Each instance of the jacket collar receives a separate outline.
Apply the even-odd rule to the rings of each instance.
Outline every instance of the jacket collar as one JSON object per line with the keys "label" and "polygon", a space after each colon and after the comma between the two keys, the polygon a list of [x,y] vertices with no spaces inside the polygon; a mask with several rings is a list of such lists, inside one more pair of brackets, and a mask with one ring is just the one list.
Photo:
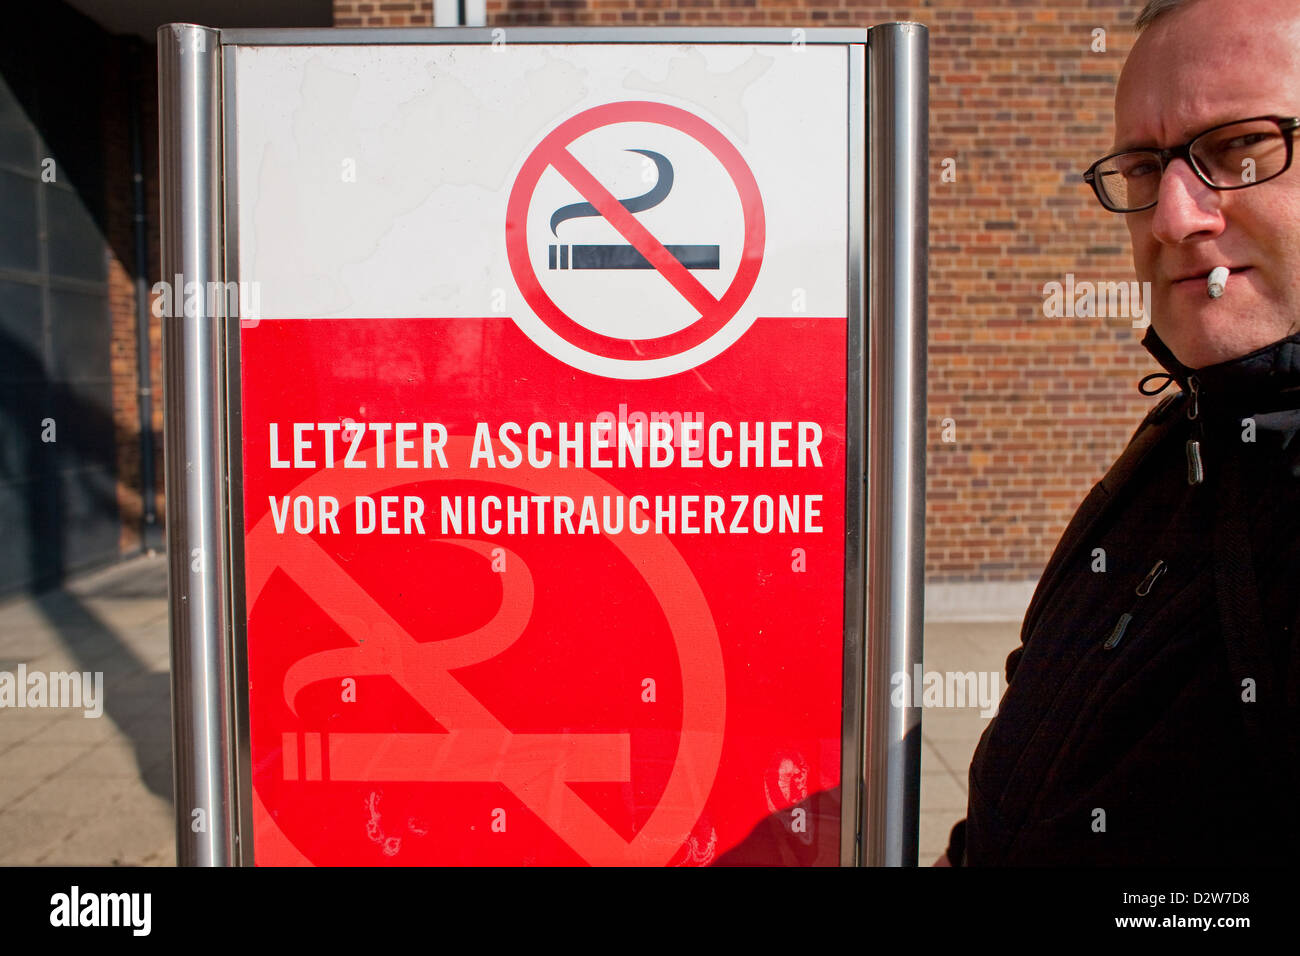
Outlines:
{"label": "jacket collar", "polygon": [[1151,326],[1141,343],[1185,392],[1189,391],[1189,378],[1196,376],[1198,390],[1232,406],[1262,404],[1274,407],[1300,407],[1300,331],[1246,355],[1199,369],[1191,369],[1182,365]]}

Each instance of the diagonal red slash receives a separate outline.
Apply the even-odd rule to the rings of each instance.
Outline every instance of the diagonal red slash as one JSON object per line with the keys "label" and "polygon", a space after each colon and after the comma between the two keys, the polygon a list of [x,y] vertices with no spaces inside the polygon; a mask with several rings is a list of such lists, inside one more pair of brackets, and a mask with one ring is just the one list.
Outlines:
{"label": "diagonal red slash", "polygon": [[718,307],[718,301],[698,279],[690,273],[672,253],[655,237],[564,147],[558,147],[547,157],[550,163],[621,235],[695,308],[703,315]]}

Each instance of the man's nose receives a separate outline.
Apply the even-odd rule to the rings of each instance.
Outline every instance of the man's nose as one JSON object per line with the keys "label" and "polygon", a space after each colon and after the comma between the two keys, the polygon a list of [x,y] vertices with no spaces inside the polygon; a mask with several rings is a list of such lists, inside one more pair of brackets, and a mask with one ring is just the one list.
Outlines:
{"label": "man's nose", "polygon": [[1219,234],[1224,229],[1224,220],[1220,210],[1219,193],[1201,181],[1184,159],[1173,159],[1162,175],[1152,223],[1153,236],[1165,244],[1176,244],[1200,235],[1205,239]]}

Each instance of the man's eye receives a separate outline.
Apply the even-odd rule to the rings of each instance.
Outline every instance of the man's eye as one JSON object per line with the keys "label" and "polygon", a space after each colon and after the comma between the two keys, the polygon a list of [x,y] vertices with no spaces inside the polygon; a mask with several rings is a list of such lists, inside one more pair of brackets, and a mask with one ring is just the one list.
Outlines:
{"label": "man's eye", "polygon": [[1125,178],[1131,180],[1154,174],[1159,172],[1159,165],[1152,161],[1142,160],[1136,162],[1121,164],[1119,171]]}
{"label": "man's eye", "polygon": [[1276,140],[1280,140],[1277,134],[1265,131],[1247,133],[1232,137],[1215,144],[1213,148],[1218,154],[1225,154],[1250,149],[1261,144],[1270,144]]}

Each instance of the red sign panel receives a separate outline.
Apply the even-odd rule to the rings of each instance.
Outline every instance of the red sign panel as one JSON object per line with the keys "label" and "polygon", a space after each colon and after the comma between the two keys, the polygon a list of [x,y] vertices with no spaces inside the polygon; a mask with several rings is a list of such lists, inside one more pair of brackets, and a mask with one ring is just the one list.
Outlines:
{"label": "red sign panel", "polygon": [[241,331],[247,641],[255,858],[260,864],[702,864],[720,862],[837,863],[840,834],[834,807],[840,772],[844,544],[846,319],[760,317],[735,345],[699,367],[662,379],[622,381],[580,372],[546,355],[507,318],[264,320]]}
{"label": "red sign panel", "polygon": [[[756,177],[729,138],[689,110],[640,100],[595,106],[561,122],[525,155],[504,204],[504,256],[524,304],[519,316],[260,320],[241,329],[245,586],[255,861],[273,864],[666,864],[838,862],[845,514],[847,319],[767,314],[754,293],[760,272],[776,259],[765,301],[802,310],[813,252],[785,236],[785,259],[767,254],[766,216]],[[644,158],[646,179],[627,181],[628,153]]]}

